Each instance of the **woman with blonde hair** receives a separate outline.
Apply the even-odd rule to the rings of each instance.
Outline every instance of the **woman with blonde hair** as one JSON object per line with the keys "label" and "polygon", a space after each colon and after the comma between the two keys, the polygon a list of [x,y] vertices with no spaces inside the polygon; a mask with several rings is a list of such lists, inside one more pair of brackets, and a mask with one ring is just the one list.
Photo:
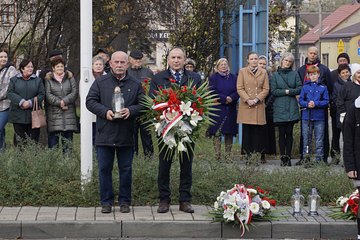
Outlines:
{"label": "woman with blonde hair", "polygon": [[209,135],[214,137],[214,144],[216,156],[217,160],[221,158],[221,136],[223,135],[225,139],[225,146],[226,158],[230,155],[233,142],[233,137],[238,133],[238,127],[236,121],[236,107],[239,96],[238,96],[236,88],[236,76],[230,72],[229,64],[226,58],[222,58],[217,61],[215,68],[215,72],[209,79],[209,85],[210,89],[214,91],[214,93],[218,94],[220,105],[216,105],[217,111],[213,112],[217,115],[212,117],[215,122],[215,124],[209,128]]}
{"label": "woman with blonde hair", "polygon": [[274,97],[273,106],[273,121],[278,126],[279,132],[279,144],[281,159],[281,166],[291,166],[291,159],[293,140],[293,130],[294,126],[300,119],[300,114],[296,96],[300,94],[302,88],[302,84],[298,72],[293,70],[294,62],[294,56],[290,53],[284,53],[280,60],[280,65],[277,71],[273,74],[270,82],[271,86],[271,93]]}

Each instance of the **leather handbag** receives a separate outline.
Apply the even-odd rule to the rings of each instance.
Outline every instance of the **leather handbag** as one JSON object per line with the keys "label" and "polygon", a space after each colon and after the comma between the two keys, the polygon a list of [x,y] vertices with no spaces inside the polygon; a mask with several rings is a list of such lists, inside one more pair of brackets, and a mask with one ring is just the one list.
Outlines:
{"label": "leather handbag", "polygon": [[38,102],[38,98],[36,96],[34,99],[33,109],[31,114],[32,118],[32,127],[33,129],[37,128],[41,128],[46,126],[46,119],[45,115],[43,111],[39,106]]}

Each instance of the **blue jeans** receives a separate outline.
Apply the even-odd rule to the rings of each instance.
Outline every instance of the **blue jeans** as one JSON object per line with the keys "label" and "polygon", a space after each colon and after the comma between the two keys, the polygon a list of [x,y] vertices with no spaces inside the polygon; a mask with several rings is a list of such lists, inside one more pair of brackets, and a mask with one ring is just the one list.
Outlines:
{"label": "blue jeans", "polygon": [[49,132],[48,135],[48,146],[49,148],[53,148],[57,146],[59,144],[59,140],[61,140],[63,151],[63,153],[68,153],[71,148],[71,146],[73,138],[73,131],[58,131],[56,132]]}
{"label": "blue jeans", "polygon": [[0,111],[0,150],[3,150],[5,147],[5,127],[8,121],[9,111],[10,110],[6,110],[4,111]]}
{"label": "blue jeans", "polygon": [[315,140],[315,147],[316,161],[321,161],[323,157],[324,153],[324,144],[325,126],[325,122],[323,121],[314,121],[302,120],[302,125],[303,147],[303,155],[305,156],[312,153],[311,152],[312,133],[314,130]]}
{"label": "blue jeans", "polygon": [[132,174],[133,147],[123,147],[101,146],[96,146],[97,154],[99,172],[99,176],[100,196],[101,205],[114,205],[114,195],[112,183],[112,173],[115,153],[116,153],[119,175],[120,184],[119,185],[119,194],[118,201],[119,205],[124,204],[122,203],[131,204],[131,196]]}

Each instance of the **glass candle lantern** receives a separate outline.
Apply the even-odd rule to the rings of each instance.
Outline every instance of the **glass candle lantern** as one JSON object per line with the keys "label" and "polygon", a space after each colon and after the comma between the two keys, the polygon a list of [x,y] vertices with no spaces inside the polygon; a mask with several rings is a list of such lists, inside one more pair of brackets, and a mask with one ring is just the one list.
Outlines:
{"label": "glass candle lantern", "polygon": [[302,214],[302,209],[304,205],[304,197],[302,194],[301,196],[300,187],[296,187],[294,191],[294,193],[291,198],[291,203],[293,210],[293,216],[301,216]]}
{"label": "glass candle lantern", "polygon": [[308,215],[311,216],[318,216],[318,210],[320,205],[321,199],[317,192],[317,190],[316,188],[312,188],[311,192],[308,196],[308,203],[309,211]]}
{"label": "glass candle lantern", "polygon": [[114,92],[112,101],[114,116],[114,118],[120,118],[122,117],[120,112],[124,107],[124,102],[123,93],[121,93],[121,89],[118,86],[114,88]]}

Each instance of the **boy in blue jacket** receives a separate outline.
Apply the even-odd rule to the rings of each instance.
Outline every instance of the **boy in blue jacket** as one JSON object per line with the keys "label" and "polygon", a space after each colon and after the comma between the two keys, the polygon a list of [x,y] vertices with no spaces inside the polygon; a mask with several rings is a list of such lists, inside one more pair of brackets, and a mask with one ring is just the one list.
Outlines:
{"label": "boy in blue jacket", "polygon": [[329,101],[329,97],[327,87],[319,83],[320,70],[317,66],[313,65],[307,69],[308,79],[309,77],[310,81],[305,82],[300,94],[299,104],[303,111],[302,116],[302,123],[303,149],[303,157],[304,155],[309,162],[311,150],[312,132],[314,131],[315,138],[316,158],[316,162],[320,162],[322,159],[324,154],[324,150],[323,141],[325,133],[325,113],[324,109],[328,107]]}

